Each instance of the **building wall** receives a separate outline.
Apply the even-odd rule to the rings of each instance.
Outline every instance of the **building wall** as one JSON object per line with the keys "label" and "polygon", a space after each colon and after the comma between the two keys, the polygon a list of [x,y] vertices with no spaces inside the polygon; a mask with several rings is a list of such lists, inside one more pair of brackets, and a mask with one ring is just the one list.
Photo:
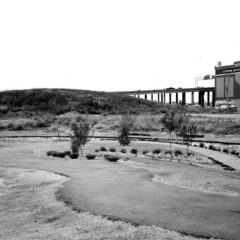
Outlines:
{"label": "building wall", "polygon": [[[232,75],[216,77],[215,84],[216,96],[216,100],[222,99],[226,99],[228,95],[229,100],[230,99],[240,99],[240,73]],[[227,90],[227,85],[228,87],[228,93]]]}
{"label": "building wall", "polygon": [[[216,99],[220,99],[227,98],[228,95],[228,98],[234,98],[234,77],[232,76],[221,76],[216,78]],[[228,85],[228,89],[227,87]]]}
{"label": "building wall", "polygon": [[235,74],[235,81],[234,86],[235,84],[234,89],[234,98],[239,99],[240,99],[240,73],[236,73],[238,74]]}

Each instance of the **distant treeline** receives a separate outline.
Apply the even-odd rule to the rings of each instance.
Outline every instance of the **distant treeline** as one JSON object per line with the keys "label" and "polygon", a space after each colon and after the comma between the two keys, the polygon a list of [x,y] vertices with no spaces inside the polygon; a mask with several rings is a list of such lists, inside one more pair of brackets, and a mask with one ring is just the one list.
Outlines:
{"label": "distant treeline", "polygon": [[32,89],[30,90],[16,90],[0,92],[0,112],[3,114],[10,112],[21,112],[48,113],[57,115],[72,111],[76,111],[83,114],[122,114],[127,112],[131,114],[154,113],[154,114],[166,112],[170,106],[134,98],[133,97],[112,93],[83,90],[61,89]]}

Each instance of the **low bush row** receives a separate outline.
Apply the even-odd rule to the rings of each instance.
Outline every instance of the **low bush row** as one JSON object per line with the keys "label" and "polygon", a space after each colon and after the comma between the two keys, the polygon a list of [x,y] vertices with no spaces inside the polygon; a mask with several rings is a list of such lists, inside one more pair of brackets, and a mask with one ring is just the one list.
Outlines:
{"label": "low bush row", "polygon": [[[234,150],[231,150],[227,148],[222,149],[219,147],[217,147],[213,145],[212,144],[207,147],[208,146],[203,143],[201,143],[200,142],[199,147],[206,148],[208,148],[210,150],[222,152],[221,151],[224,153],[230,154],[238,156],[240,156],[240,152],[237,152],[237,151],[233,149]],[[195,146],[197,146],[196,144]]]}
{"label": "low bush row", "polygon": [[48,151],[47,154],[47,156],[51,156],[55,157],[64,158],[67,156],[70,156],[71,158],[72,155],[70,151],[65,151],[61,152],[55,151]]}

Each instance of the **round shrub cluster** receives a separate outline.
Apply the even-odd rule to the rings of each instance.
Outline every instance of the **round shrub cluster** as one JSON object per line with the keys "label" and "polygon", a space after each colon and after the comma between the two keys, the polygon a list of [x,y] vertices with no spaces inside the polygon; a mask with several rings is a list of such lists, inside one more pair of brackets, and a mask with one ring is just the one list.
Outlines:
{"label": "round shrub cluster", "polygon": [[182,151],[178,149],[174,151],[174,155],[177,156],[183,155]]}
{"label": "round shrub cluster", "polygon": [[47,156],[59,157],[60,158],[65,158],[65,156],[67,156],[71,154],[71,152],[69,151],[60,152],[56,151],[48,151],[47,154]]}
{"label": "round shrub cluster", "polygon": [[104,147],[102,147],[101,146],[100,151],[102,151],[106,152],[108,150]]}
{"label": "round shrub cluster", "polygon": [[132,154],[137,154],[138,152],[138,150],[134,148],[132,148],[131,151]]}
{"label": "round shrub cluster", "polygon": [[112,155],[108,154],[104,156],[105,159],[111,162],[117,162],[120,158],[120,157],[116,155]]}
{"label": "round shrub cluster", "polygon": [[116,149],[114,148],[109,148],[109,151],[112,152],[116,152]]}
{"label": "round shrub cluster", "polygon": [[126,149],[121,149],[120,152],[125,154],[127,152]]}
{"label": "round shrub cluster", "polygon": [[157,154],[161,153],[161,149],[155,149],[153,152],[153,154]]}
{"label": "round shrub cluster", "polygon": [[86,157],[88,160],[92,160],[96,158],[96,155],[94,154],[87,154]]}
{"label": "round shrub cluster", "polygon": [[144,155],[149,153],[149,151],[147,150],[143,150],[143,152],[142,152]]}

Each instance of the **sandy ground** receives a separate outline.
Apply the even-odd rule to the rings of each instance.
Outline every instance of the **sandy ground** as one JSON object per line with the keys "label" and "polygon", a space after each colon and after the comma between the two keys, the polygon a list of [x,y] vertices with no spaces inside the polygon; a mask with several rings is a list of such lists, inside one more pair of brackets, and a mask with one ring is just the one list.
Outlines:
{"label": "sandy ground", "polygon": [[171,240],[175,239],[184,240],[193,240],[197,238],[188,236],[184,236],[172,231],[165,230],[158,227],[150,226],[142,226],[136,227],[128,223],[120,221],[111,221],[101,217],[92,215],[88,213],[80,213],[72,210],[71,208],[56,200],[55,193],[68,178],[50,172],[11,168],[0,168],[0,240],[17,240],[40,239],[67,239],[71,240],[78,239],[90,240],[111,239],[154,239]]}

